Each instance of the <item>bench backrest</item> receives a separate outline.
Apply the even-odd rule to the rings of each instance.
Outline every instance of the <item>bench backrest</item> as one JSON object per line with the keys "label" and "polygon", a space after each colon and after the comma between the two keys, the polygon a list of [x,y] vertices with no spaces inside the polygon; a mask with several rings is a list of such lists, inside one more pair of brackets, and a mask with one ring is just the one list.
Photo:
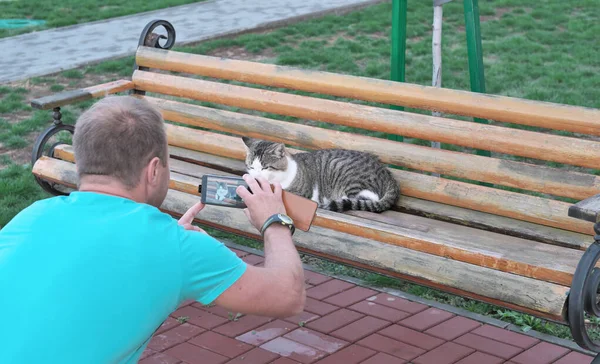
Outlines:
{"label": "bench backrest", "polygon": [[[589,235],[593,234],[592,223],[571,218],[566,214],[571,203],[600,193],[600,178],[592,173],[600,164],[600,143],[584,135],[600,136],[600,110],[525,100],[344,75],[184,53],[140,46],[136,55],[136,64],[149,70],[135,70],[132,79],[136,89],[147,92],[146,99],[160,107],[166,120],[193,126],[195,130],[171,124],[167,127],[170,145],[240,160],[245,156],[241,135],[279,142],[302,149],[343,148],[368,151],[378,155],[383,162],[403,168],[392,170],[400,184],[403,195],[484,212]],[[388,104],[493,120],[493,125],[389,109]],[[442,149],[386,139],[389,134],[440,142],[462,148]],[[477,156],[470,148],[493,151],[492,157]],[[521,126],[543,128],[543,131],[524,130]],[[311,121],[298,123],[288,122],[298,119]],[[268,113],[268,117],[258,116],[258,112]],[[158,94],[172,96],[157,98]]]}

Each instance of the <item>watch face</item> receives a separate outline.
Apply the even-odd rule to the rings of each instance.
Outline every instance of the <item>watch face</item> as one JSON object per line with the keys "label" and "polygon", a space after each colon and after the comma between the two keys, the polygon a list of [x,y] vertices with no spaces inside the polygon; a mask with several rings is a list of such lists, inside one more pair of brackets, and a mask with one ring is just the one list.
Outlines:
{"label": "watch face", "polygon": [[278,216],[284,223],[291,224],[293,223],[292,219],[287,216],[282,214],[278,214]]}

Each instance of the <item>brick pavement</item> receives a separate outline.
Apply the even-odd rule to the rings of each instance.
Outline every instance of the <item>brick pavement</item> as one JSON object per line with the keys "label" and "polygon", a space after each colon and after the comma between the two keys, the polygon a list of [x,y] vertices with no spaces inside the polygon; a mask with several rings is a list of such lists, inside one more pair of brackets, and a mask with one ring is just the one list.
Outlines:
{"label": "brick pavement", "polygon": [[[299,364],[482,364],[590,364],[593,358],[570,349],[454,314],[444,310],[377,291],[306,270],[308,300],[303,313],[283,320],[254,316],[237,316],[219,307],[207,307],[192,301],[186,302],[167,319],[151,340],[140,364]],[[244,260],[258,265],[264,261],[261,257],[233,249]]]}

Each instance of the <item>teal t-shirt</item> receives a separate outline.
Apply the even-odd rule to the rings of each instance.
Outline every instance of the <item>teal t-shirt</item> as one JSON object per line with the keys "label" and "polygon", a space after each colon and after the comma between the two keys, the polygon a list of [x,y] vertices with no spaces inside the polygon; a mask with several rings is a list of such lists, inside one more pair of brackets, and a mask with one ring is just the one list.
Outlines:
{"label": "teal t-shirt", "polygon": [[91,192],[74,192],[68,197],[54,197],[36,202],[21,212],[0,231],[0,363],[24,364],[35,363],[136,363],[153,333],[183,300],[193,299],[205,304],[210,303],[242,276],[247,265],[224,245],[208,235],[183,229],[172,217],[149,205],[119,197]]}

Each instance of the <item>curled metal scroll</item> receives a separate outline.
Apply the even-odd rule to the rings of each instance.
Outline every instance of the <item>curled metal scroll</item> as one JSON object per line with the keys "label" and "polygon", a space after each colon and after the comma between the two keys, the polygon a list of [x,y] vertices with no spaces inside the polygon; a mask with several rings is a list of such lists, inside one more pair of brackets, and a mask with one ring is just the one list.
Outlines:
{"label": "curled metal scroll", "polygon": [[[54,120],[53,125],[49,127],[41,133],[35,141],[32,153],[32,167],[38,159],[44,154],[44,148],[49,140],[55,135],[62,131],[67,131],[74,135],[74,125],[62,124],[61,117],[60,108],[58,107],[53,109],[53,116]],[[38,184],[47,192],[56,196],[61,195],[65,195],[67,194],[54,188],[54,184],[48,182],[34,175],[34,177]],[[64,143],[59,142],[52,145],[46,155],[52,157],[56,146]]]}
{"label": "curled metal scroll", "polygon": [[[165,20],[153,20],[146,25],[141,34],[139,39],[138,46],[144,46],[168,50],[172,48],[175,42],[176,36],[175,30],[172,24]],[[164,27],[167,32],[167,36],[157,34],[152,32],[160,26]],[[135,61],[133,68],[133,71],[140,70],[145,71],[149,69],[148,67],[139,67]],[[129,92],[132,94],[145,95],[144,91],[134,89]],[[160,45],[160,41],[167,39],[164,45]]]}
{"label": "curled metal scroll", "polygon": [[[568,299],[568,320],[573,338],[582,348],[598,353],[600,350],[600,343],[592,340],[588,334],[585,319],[585,313],[600,317],[600,305],[598,301],[598,295],[600,291],[600,268],[596,268],[596,264],[600,258],[600,225],[596,224],[594,227],[595,235],[595,240],[593,244],[589,246],[579,262],[573,277],[572,283]],[[600,363],[600,355],[592,362],[595,363]]]}

